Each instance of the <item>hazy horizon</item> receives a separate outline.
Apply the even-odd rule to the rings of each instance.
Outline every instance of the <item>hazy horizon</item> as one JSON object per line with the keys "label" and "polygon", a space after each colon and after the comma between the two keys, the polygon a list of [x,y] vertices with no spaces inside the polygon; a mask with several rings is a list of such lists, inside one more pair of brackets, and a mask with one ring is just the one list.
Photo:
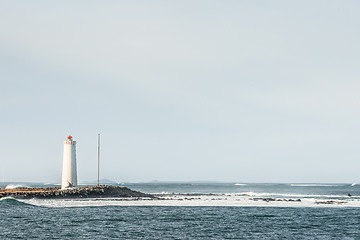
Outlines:
{"label": "hazy horizon", "polygon": [[176,181],[320,183],[360,183],[360,157],[359,144],[360,100],[359,39],[360,3],[356,1],[221,1],[217,0],[181,1],[64,1],[60,2],[34,1],[0,1],[0,115],[1,140],[0,179],[13,182],[56,182],[61,180],[63,142],[70,133],[77,142],[77,165],[79,182],[97,178],[97,134],[101,133],[101,177],[119,182]]}
{"label": "hazy horizon", "polygon": [[[210,184],[225,184],[244,185],[248,185],[248,184],[252,185],[254,184],[267,185],[265,184],[274,185],[278,184],[283,185],[291,184],[289,185],[295,185],[311,187],[306,185],[314,185],[314,187],[319,185],[324,186],[342,185],[347,185],[356,186],[360,183],[342,182],[249,182],[229,181],[231,182],[225,181],[205,181],[207,180],[201,181],[165,181],[167,180],[161,181],[156,180],[148,181],[129,181],[117,182],[110,179],[100,180],[100,185],[115,185],[138,184],[195,184],[203,185]],[[61,181],[51,182],[42,182],[20,181],[12,181],[6,182],[0,182],[0,186],[6,184],[4,185],[21,184],[32,184],[57,185],[61,186]],[[96,185],[98,180],[91,180],[87,181],[85,180],[79,182],[78,185]]]}

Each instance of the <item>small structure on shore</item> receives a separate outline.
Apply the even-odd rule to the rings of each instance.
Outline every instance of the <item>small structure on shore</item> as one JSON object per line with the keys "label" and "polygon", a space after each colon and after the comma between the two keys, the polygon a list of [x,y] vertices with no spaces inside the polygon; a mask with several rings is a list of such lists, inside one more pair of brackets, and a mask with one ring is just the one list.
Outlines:
{"label": "small structure on shore", "polygon": [[77,177],[76,156],[76,141],[73,141],[72,137],[73,136],[69,135],[64,143],[63,161],[62,178],[61,189],[68,189],[75,188],[77,185]]}

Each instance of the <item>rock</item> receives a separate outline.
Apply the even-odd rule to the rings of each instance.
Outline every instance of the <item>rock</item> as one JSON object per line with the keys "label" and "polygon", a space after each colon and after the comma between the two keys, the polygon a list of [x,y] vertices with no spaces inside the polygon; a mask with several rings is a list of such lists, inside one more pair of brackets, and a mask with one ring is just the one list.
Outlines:
{"label": "rock", "polygon": [[270,202],[274,201],[283,202],[301,202],[301,199],[283,199],[267,198],[253,198],[250,200],[257,201],[261,201]]}
{"label": "rock", "polygon": [[315,201],[315,204],[343,204],[348,202],[342,201],[336,201],[332,200],[328,200],[326,201]]}
{"label": "rock", "polygon": [[134,197],[140,198],[143,197],[152,198],[150,199],[157,198],[152,195],[134,191],[125,187],[103,185],[97,186],[81,187],[73,189],[68,189],[62,190],[58,187],[46,188],[33,188],[11,189],[0,189],[0,198],[5,197],[11,196],[15,198],[23,198],[21,199],[30,198],[40,198],[42,199],[57,198],[61,199],[66,198],[94,198],[117,197],[121,197],[125,198]]}

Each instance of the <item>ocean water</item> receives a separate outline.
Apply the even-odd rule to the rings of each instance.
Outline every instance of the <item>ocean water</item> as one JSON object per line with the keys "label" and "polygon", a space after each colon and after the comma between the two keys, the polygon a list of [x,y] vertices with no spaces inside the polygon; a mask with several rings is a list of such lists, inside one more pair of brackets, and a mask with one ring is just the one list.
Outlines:
{"label": "ocean water", "polygon": [[[360,186],[353,184],[260,184],[238,183],[145,183],[122,183],[131,189],[154,194],[162,199],[155,200],[143,199],[123,199],[119,198],[97,199],[42,200],[38,199],[18,200],[7,198],[0,200],[0,239],[156,239],[360,239]],[[16,187],[15,183],[8,187]]]}

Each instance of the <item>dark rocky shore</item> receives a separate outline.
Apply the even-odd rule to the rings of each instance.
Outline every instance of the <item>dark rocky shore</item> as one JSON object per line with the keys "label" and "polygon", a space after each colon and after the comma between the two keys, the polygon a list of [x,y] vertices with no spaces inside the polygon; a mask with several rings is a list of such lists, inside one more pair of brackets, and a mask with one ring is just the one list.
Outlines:
{"label": "dark rocky shore", "polygon": [[62,190],[58,187],[44,188],[31,188],[9,189],[0,189],[0,198],[7,197],[11,197],[19,199],[39,198],[42,199],[54,199],[77,198],[103,198],[110,197],[133,198],[157,198],[152,195],[134,191],[125,187],[102,185],[99,186],[79,187],[74,189],[70,189]]}

